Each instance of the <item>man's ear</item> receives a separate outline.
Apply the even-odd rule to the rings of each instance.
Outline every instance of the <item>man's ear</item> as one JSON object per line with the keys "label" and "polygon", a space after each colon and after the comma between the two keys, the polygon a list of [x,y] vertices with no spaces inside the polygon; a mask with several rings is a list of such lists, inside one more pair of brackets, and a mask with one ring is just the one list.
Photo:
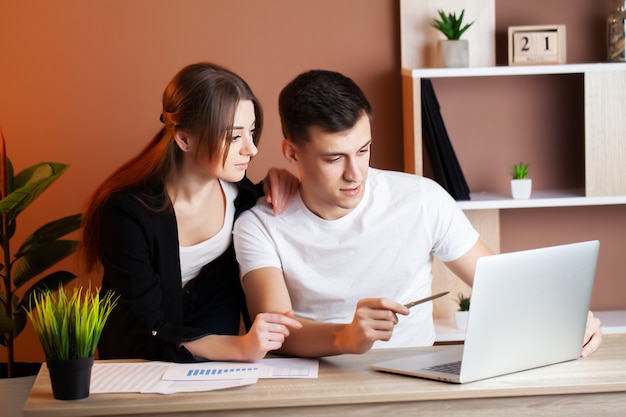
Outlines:
{"label": "man's ear", "polygon": [[174,133],[174,138],[176,142],[179,147],[183,152],[187,152],[191,150],[190,138],[189,137],[185,131],[177,129]]}
{"label": "man's ear", "polygon": [[291,140],[287,138],[282,140],[281,146],[282,152],[287,161],[291,163],[298,163],[298,154],[297,149],[295,145]]}

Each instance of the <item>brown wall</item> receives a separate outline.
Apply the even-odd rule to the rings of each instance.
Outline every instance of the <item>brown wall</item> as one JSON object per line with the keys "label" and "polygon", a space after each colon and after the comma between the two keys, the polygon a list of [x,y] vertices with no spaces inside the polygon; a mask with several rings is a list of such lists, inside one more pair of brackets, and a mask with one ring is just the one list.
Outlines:
{"label": "brown wall", "polygon": [[[163,88],[179,68],[195,61],[213,61],[229,67],[246,78],[264,104],[267,122],[258,157],[249,171],[252,178],[258,181],[270,166],[285,166],[278,151],[280,132],[275,100],[281,87],[300,72],[314,67],[342,71],[362,86],[375,108],[373,167],[403,169],[399,42],[399,8],[397,0],[95,0],[19,1],[0,2],[0,125],[8,141],[7,152],[17,170],[43,160],[71,163],[71,169],[19,218],[17,242],[45,221],[82,210],[88,195],[107,174],[143,147],[159,127],[160,100]],[[625,209],[621,207],[525,210],[506,212],[502,215],[503,251],[591,237],[602,239],[602,253],[593,308],[625,308],[619,251],[623,240]],[[546,23],[532,20],[538,15],[574,26],[580,20],[586,22],[578,36],[591,45],[602,43],[600,19],[610,11],[610,1],[600,6],[596,0],[526,1],[520,6],[499,0],[497,10],[498,31],[509,24]],[[17,340],[17,360],[43,360],[30,328]],[[603,54],[587,46],[579,57],[576,47],[567,52],[579,62],[603,59]],[[63,266],[77,272],[81,271],[74,258]],[[81,275],[81,280],[98,282],[98,277]],[[568,41],[576,29],[568,25]]]}

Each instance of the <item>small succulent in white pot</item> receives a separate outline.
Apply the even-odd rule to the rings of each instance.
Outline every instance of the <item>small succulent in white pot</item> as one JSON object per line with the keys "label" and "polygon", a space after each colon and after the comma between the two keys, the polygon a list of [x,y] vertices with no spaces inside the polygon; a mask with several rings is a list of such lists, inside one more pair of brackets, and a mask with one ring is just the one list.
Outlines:
{"label": "small succulent in white pot", "polygon": [[462,293],[459,293],[457,300],[459,308],[455,313],[455,320],[457,328],[462,329],[466,329],[467,325],[468,318],[470,306],[470,296],[466,296]]}
{"label": "small succulent in white pot", "polygon": [[532,190],[532,180],[528,176],[528,172],[529,164],[525,164],[521,162],[513,166],[513,175],[511,181],[511,194],[514,199],[527,199],[530,197]]}

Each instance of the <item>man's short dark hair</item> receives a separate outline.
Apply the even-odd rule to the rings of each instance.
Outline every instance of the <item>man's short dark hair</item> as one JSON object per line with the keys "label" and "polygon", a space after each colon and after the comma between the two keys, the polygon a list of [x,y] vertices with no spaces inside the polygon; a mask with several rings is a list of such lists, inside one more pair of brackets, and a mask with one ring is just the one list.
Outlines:
{"label": "man's short dark hair", "polygon": [[284,137],[291,139],[294,143],[301,144],[310,140],[309,128],[316,125],[328,133],[336,133],[351,129],[365,113],[371,119],[372,112],[370,104],[362,91],[353,80],[339,73],[325,70],[312,70],[299,75],[282,90],[279,97],[279,109]]}

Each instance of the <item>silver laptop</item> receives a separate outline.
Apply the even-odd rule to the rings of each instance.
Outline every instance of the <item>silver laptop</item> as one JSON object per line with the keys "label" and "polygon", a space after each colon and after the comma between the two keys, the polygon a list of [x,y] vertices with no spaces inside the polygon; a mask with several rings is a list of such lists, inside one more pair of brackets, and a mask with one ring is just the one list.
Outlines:
{"label": "silver laptop", "polygon": [[477,262],[471,298],[471,305],[464,345],[436,346],[433,351],[419,355],[372,364],[371,368],[381,371],[458,383],[469,382],[579,358],[582,349],[599,248],[598,240],[576,243],[482,257]]}

